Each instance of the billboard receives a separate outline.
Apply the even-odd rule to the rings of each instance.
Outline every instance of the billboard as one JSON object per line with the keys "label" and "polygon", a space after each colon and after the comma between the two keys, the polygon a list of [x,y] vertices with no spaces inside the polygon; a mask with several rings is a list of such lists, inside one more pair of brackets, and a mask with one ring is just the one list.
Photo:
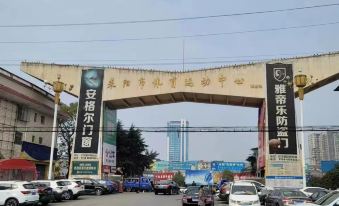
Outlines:
{"label": "billboard", "polygon": [[185,183],[188,185],[192,184],[193,180],[197,185],[209,185],[213,184],[213,180],[212,173],[208,170],[186,170],[185,177]]}
{"label": "billboard", "polygon": [[270,154],[297,154],[297,150],[295,116],[294,97],[294,93],[293,86],[289,86],[289,81],[293,80],[292,64],[267,64],[266,74],[267,88],[267,114],[269,133],[269,140],[275,139],[279,139],[281,143],[277,148],[270,148],[269,151]]}
{"label": "billboard", "polygon": [[328,161],[321,161],[321,171],[324,173],[326,173],[334,169],[336,165],[339,165],[339,160],[330,160]]}
{"label": "billboard", "polygon": [[103,141],[103,145],[102,152],[103,150],[102,156],[103,160],[102,163],[104,167],[102,167],[106,170],[103,172],[108,173],[110,173],[110,171],[114,171],[116,167],[116,119],[117,113],[116,115],[116,110],[112,109],[105,105],[104,110],[104,124]]}
{"label": "billboard", "polygon": [[296,133],[294,99],[294,90],[291,84],[293,80],[292,64],[282,64],[278,63],[276,64],[266,64],[267,105],[267,109],[268,141],[278,139],[281,143],[278,145],[273,145],[269,147],[269,154],[267,158],[266,179],[266,185],[272,187],[288,187],[303,188],[302,168],[301,161],[298,153],[296,135]]}
{"label": "billboard", "polygon": [[79,99],[79,103],[77,117],[76,133],[74,143],[74,150],[72,160],[72,175],[98,175],[98,166],[99,162],[98,155],[100,118],[101,114],[102,92],[103,81],[104,71],[99,69],[90,69],[82,71],[81,85]]}
{"label": "billboard", "polygon": [[168,169],[173,171],[178,170],[193,170],[197,168],[198,164],[198,162],[196,161],[187,161],[185,162],[169,162],[169,166]]}
{"label": "billboard", "polygon": [[237,173],[242,172],[245,168],[245,163],[243,162],[223,162],[215,161],[211,163],[211,170],[214,171],[222,171],[220,172],[227,170],[232,171],[230,172]]}

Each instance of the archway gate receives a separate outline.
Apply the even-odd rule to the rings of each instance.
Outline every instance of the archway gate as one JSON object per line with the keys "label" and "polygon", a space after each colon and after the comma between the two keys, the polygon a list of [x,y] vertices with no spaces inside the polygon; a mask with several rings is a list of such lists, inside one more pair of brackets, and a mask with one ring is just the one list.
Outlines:
{"label": "archway gate", "polygon": [[[71,176],[76,177],[88,176],[98,178],[115,170],[115,151],[116,147],[115,134],[111,132],[102,132],[99,128],[111,128],[115,126],[117,109],[182,102],[195,102],[215,104],[233,105],[259,108],[258,126],[260,130],[258,138],[259,154],[259,167],[266,169],[266,184],[273,186],[302,186],[302,170],[295,128],[295,118],[294,99],[297,95],[297,89],[293,82],[293,78],[300,70],[313,81],[304,88],[306,93],[339,79],[339,53],[283,59],[264,62],[181,72],[175,72],[119,68],[100,68],[84,66],[49,64],[25,62],[21,63],[21,70],[43,81],[54,82],[60,76],[60,80],[66,84],[66,92],[79,97],[79,106],[77,122],[77,129],[71,166]],[[281,145],[277,148],[269,149],[268,141],[272,139],[280,139]],[[269,128],[269,132],[266,133],[264,128]]]}

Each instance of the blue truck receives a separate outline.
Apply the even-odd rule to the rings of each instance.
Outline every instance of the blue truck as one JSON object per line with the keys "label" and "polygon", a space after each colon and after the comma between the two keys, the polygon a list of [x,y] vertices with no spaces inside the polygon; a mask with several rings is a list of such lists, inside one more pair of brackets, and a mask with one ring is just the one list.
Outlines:
{"label": "blue truck", "polygon": [[150,179],[146,177],[140,177],[138,178],[125,178],[123,183],[124,191],[130,192],[133,191],[144,191],[149,192],[153,191],[153,189],[152,184]]}

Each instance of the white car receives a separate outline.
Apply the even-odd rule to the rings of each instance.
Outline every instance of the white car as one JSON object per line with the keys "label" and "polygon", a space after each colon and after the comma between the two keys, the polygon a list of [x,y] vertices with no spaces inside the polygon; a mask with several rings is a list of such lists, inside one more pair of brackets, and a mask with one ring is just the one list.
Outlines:
{"label": "white car", "polygon": [[33,205],[38,203],[39,199],[39,195],[37,190],[34,185],[28,182],[22,181],[0,181],[0,205],[11,206],[16,206],[24,204],[31,204]]}
{"label": "white car", "polygon": [[242,205],[253,206],[260,206],[260,202],[258,194],[256,188],[252,183],[246,182],[234,182],[236,183],[232,183],[229,196],[229,206],[238,206]]}
{"label": "white car", "polygon": [[325,188],[317,187],[306,187],[302,189],[299,190],[302,192],[307,196],[309,197],[314,193],[322,190],[326,190]]}
{"label": "white car", "polygon": [[53,189],[53,191],[54,197],[56,201],[60,201],[64,199],[70,199],[70,194],[67,186],[63,181],[59,180],[35,180],[31,182],[35,182],[39,183],[44,184]]}
{"label": "white car", "polygon": [[322,197],[316,201],[315,200],[314,204],[308,204],[308,206],[339,206],[339,190],[338,190],[331,192]]}
{"label": "white car", "polygon": [[59,181],[63,181],[66,186],[68,187],[69,194],[70,195],[64,198],[66,199],[77,199],[79,196],[84,195],[84,187],[79,180],[76,180],[64,179]]}

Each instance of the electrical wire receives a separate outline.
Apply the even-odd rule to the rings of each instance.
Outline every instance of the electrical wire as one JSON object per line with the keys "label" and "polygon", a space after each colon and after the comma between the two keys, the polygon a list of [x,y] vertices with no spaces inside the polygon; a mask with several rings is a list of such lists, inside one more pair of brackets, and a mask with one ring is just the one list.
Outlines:
{"label": "electrical wire", "polygon": [[[256,127],[184,127],[179,130],[177,128],[169,127],[134,127],[135,130],[139,130],[141,132],[151,132],[155,133],[158,132],[162,133],[171,132],[180,132],[203,133],[237,133],[258,132],[274,132],[278,131],[276,127],[266,127],[262,128]],[[0,127],[0,132],[13,132],[17,131],[30,132],[61,132],[61,129],[67,129],[67,132],[71,131],[76,132],[83,132],[82,130],[78,131],[73,127],[66,128],[64,127],[55,127],[57,128],[49,127],[38,127],[34,128],[22,127],[11,127],[13,128],[5,127]],[[301,132],[302,131],[313,132],[330,131],[335,132],[339,132],[339,126],[335,126],[331,125],[332,126],[313,126],[295,127],[291,127],[283,131]],[[92,132],[117,132],[116,128],[110,127],[102,127],[97,130],[92,130]],[[122,130],[128,131],[131,128],[123,127]]]}
{"label": "electrical wire", "polygon": [[336,22],[331,22],[315,24],[302,25],[298,26],[279,27],[262,29],[249,30],[230,32],[211,33],[203,34],[182,35],[170,36],[149,37],[137,38],[132,38],[110,39],[103,39],[81,40],[57,40],[35,41],[0,41],[0,44],[48,44],[71,43],[102,43],[113,42],[136,41],[156,40],[173,39],[193,38],[206,37],[214,36],[229,35],[242,34],[249,33],[264,32],[277,31],[293,29],[300,29],[317,27],[322,26],[334,25],[339,24],[339,21],[334,21]]}
{"label": "electrical wire", "polygon": [[225,14],[212,15],[200,16],[187,17],[173,18],[155,19],[135,20],[120,21],[98,22],[73,23],[46,24],[28,24],[6,25],[0,25],[0,28],[16,28],[39,27],[65,27],[84,26],[107,25],[131,24],[146,23],[169,22],[177,21],[198,20],[202,19],[221,18],[239,16],[256,15],[261,14],[276,13],[296,11],[310,9],[330,7],[335,6],[339,6],[339,3],[334,3],[330,4],[325,4],[308,6],[283,9],[268,10],[248,12],[235,13]]}

